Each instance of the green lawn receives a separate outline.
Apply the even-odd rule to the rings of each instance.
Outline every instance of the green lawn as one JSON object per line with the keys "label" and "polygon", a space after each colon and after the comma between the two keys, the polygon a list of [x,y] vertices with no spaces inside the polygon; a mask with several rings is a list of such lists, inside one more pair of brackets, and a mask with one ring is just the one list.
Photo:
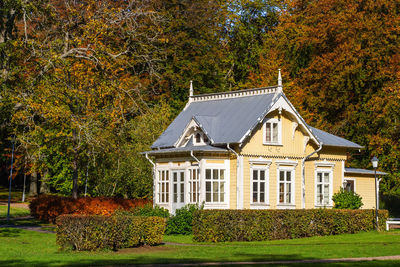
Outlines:
{"label": "green lawn", "polygon": [[[238,242],[213,244],[209,243],[193,243],[189,237],[171,236],[165,236],[165,242],[186,243],[186,245],[162,245],[150,248],[142,248],[126,249],[116,252],[111,251],[89,252],[59,251],[55,242],[55,235],[8,228],[0,228],[0,266],[68,266],[73,265],[77,266],[98,265],[118,265],[160,263],[204,262],[217,261],[256,261],[289,260],[375,256],[396,255],[400,254],[400,231],[392,231],[388,233],[379,233],[375,232],[336,236],[317,237],[302,239],[255,242]],[[384,261],[380,262],[358,263],[355,266],[366,265],[374,266],[391,264],[400,266],[400,261]],[[314,264],[314,266],[325,266],[325,264]],[[342,265],[344,264],[332,263],[331,265]]]}
{"label": "green lawn", "polygon": [[[22,198],[22,191],[20,190],[16,190],[16,189],[12,187],[11,196],[11,201],[14,202],[21,202]],[[8,187],[0,186],[0,201],[5,202],[9,201],[8,200],[9,189]]]}
{"label": "green lawn", "polygon": [[[16,207],[10,207],[10,217],[14,217],[29,216],[30,214],[29,209]],[[6,218],[7,214],[7,205],[0,205],[0,219],[2,219]]]}

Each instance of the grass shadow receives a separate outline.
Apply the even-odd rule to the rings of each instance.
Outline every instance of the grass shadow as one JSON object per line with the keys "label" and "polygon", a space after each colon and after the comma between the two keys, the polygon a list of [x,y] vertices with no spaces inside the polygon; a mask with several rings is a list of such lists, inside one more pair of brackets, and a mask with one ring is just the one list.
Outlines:
{"label": "grass shadow", "polygon": [[21,235],[21,229],[11,228],[0,228],[0,237],[17,237]]}

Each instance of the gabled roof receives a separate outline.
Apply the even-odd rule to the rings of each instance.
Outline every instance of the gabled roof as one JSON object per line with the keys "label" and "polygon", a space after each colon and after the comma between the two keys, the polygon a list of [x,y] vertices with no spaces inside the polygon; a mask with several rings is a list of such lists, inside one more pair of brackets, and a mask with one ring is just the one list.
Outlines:
{"label": "gabled roof", "polygon": [[221,93],[191,96],[188,103],[184,109],[169,126],[164,132],[152,145],[152,149],[163,149],[176,147],[190,121],[194,120],[206,134],[212,142],[211,145],[225,145],[228,143],[242,143],[245,139],[264,118],[274,105],[281,97],[294,111],[296,115],[317,144],[321,143],[325,146],[333,146],[359,149],[361,146],[345,139],[325,132],[307,125],[278,86]]}
{"label": "gabled roof", "polygon": [[[217,98],[215,94],[195,96],[199,99],[192,102],[182,111],[159,138],[153,143],[152,148],[164,148],[173,147],[183,133],[184,129],[193,117],[199,123],[201,128],[205,131],[214,144],[239,143],[240,140],[253,125],[262,115],[272,102],[275,94],[272,93],[252,95],[248,94],[242,96],[235,97]],[[225,96],[229,94],[238,95],[240,92],[225,93]]]}

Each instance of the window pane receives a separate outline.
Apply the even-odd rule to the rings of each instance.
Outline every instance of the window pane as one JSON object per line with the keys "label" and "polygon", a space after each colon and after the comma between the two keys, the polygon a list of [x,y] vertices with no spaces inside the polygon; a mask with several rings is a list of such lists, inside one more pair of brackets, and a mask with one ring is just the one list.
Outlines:
{"label": "window pane", "polygon": [[220,170],[220,175],[219,179],[222,180],[224,180],[224,176],[225,170],[223,169]]}
{"label": "window pane", "polygon": [[286,195],[286,203],[291,203],[291,195],[292,194],[288,193]]}
{"label": "window pane", "polygon": [[329,184],[325,184],[327,185],[324,185],[324,195],[329,195]]}
{"label": "window pane", "polygon": [[218,191],[217,193],[213,193],[213,198],[212,202],[218,202]]}
{"label": "window pane", "polygon": [[280,203],[284,203],[284,193],[283,192],[279,194],[279,201]]}
{"label": "window pane", "polygon": [[213,182],[213,183],[212,187],[214,188],[212,188],[214,193],[217,193],[218,191],[218,182]]}
{"label": "window pane", "polygon": [[258,191],[258,184],[259,183],[255,182],[253,184],[253,192],[257,193]]}
{"label": "window pane", "polygon": [[220,194],[220,202],[224,202],[224,194],[222,191]]}
{"label": "window pane", "polygon": [[260,182],[260,192],[265,192],[265,183],[264,182]]}
{"label": "window pane", "polygon": [[211,193],[207,192],[206,195],[206,202],[211,202]]}
{"label": "window pane", "polygon": [[256,202],[258,202],[257,195],[257,193],[253,193],[253,200],[254,204]]}
{"label": "window pane", "polygon": [[210,180],[211,178],[211,169],[206,169],[206,179]]}
{"label": "window pane", "polygon": [[322,194],[322,186],[323,185],[319,184],[317,186],[317,194]]}
{"label": "window pane", "polygon": [[291,171],[287,171],[286,174],[287,177],[286,178],[287,181],[291,181]]}
{"label": "window pane", "polygon": [[284,171],[280,171],[280,181],[284,181],[285,172]]}
{"label": "window pane", "polygon": [[260,180],[265,180],[265,171],[264,170],[260,170]]}
{"label": "window pane", "polygon": [[265,131],[266,140],[264,141],[269,142],[273,141],[271,139],[271,125],[270,123],[266,123],[265,125],[266,133]]}
{"label": "window pane", "polygon": [[218,178],[218,169],[213,169],[213,180],[217,180]]}
{"label": "window pane", "polygon": [[184,185],[185,184],[181,183],[180,188],[181,198],[180,196],[181,200],[180,198],[181,202],[184,202]]}
{"label": "window pane", "polygon": [[169,180],[169,171],[165,171],[166,180]]}
{"label": "window pane", "polygon": [[206,182],[206,192],[211,192],[211,182]]}
{"label": "window pane", "polygon": [[173,174],[173,181],[176,182],[177,182],[177,174],[175,171]]}
{"label": "window pane", "polygon": [[219,189],[221,193],[224,193],[225,192],[224,187],[225,182],[224,184],[224,182],[220,182],[220,188]]}
{"label": "window pane", "polygon": [[279,193],[284,193],[284,183],[280,183],[279,186]]}
{"label": "window pane", "polygon": [[324,181],[325,183],[329,183],[329,173],[324,173]]}
{"label": "window pane", "polygon": [[258,180],[258,171],[257,170],[253,170],[253,180]]}
{"label": "window pane", "polygon": [[273,123],[273,142],[278,142],[278,123]]}
{"label": "window pane", "polygon": [[322,183],[322,174],[323,173],[319,172],[317,174],[317,182]]}
{"label": "window pane", "polygon": [[260,193],[260,202],[265,202],[265,194],[264,193]]}
{"label": "window pane", "polygon": [[180,175],[180,181],[183,182],[184,182],[184,172],[181,172]]}

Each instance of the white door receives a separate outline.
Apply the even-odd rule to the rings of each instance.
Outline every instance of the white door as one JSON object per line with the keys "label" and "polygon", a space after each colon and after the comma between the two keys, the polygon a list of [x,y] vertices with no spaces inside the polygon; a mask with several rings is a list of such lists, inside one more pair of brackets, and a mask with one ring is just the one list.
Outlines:
{"label": "white door", "polygon": [[185,171],[183,170],[173,170],[172,173],[172,212],[175,213],[175,210],[180,208],[184,206],[185,204]]}

